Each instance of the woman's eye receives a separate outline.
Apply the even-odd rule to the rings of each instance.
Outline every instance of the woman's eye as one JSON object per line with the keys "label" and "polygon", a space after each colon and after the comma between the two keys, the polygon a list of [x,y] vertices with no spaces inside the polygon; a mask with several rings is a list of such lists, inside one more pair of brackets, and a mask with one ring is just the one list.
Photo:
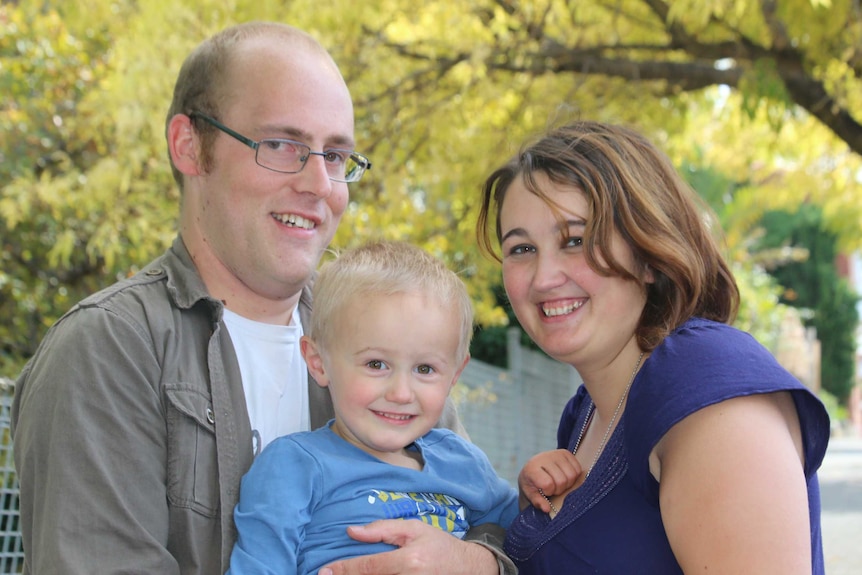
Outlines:
{"label": "woman's eye", "polygon": [[570,237],[565,240],[564,247],[579,247],[583,245],[583,237]]}
{"label": "woman's eye", "polygon": [[511,255],[518,255],[535,252],[535,248],[531,246],[525,245],[517,245],[513,247],[507,252]]}

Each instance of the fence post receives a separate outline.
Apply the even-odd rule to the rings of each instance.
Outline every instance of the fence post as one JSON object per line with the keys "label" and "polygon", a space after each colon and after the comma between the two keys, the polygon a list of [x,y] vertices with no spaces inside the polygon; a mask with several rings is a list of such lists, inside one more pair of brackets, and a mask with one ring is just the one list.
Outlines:
{"label": "fence post", "polygon": [[[525,429],[527,414],[524,408],[526,404],[525,373],[522,350],[520,343],[521,330],[517,327],[509,327],[506,332],[507,350],[507,366],[509,373],[512,378],[518,400],[513,419],[516,429]],[[515,454],[517,462],[524,462],[532,453],[525,453],[526,447],[524,441],[516,434]]]}

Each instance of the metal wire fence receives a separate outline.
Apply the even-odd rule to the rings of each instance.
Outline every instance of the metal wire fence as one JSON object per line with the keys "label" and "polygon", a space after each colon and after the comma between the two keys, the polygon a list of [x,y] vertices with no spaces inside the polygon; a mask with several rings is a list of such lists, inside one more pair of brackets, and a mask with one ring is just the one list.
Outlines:
{"label": "metal wire fence", "polygon": [[0,575],[21,573],[24,561],[24,555],[19,524],[19,489],[12,456],[12,445],[10,429],[10,414],[12,399],[12,389],[11,382],[0,379],[0,431],[2,431],[2,444],[0,444]]}

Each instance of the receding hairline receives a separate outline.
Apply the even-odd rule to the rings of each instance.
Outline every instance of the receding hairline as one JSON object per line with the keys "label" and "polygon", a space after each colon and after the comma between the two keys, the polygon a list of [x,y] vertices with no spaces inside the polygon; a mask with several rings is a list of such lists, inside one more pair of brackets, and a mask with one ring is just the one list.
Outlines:
{"label": "receding hairline", "polygon": [[291,59],[298,62],[313,59],[347,88],[339,68],[329,51],[313,36],[304,30],[282,23],[259,21],[254,21],[235,26],[217,34],[201,45],[197,50],[208,51],[221,55],[221,69],[222,85],[215,88],[220,95],[215,98],[223,103],[234,85],[236,70],[234,66],[237,61],[249,57],[253,60],[255,52],[262,53],[264,59],[267,52],[281,52],[287,50],[294,52]]}
{"label": "receding hairline", "polygon": [[[272,40],[278,40],[291,47],[303,50],[307,54],[320,56],[331,64],[334,69],[338,69],[329,51],[314,37],[305,31],[284,24],[274,24],[268,25],[264,24],[256,27],[251,27],[247,33],[237,34],[234,41],[237,48],[244,48]],[[271,46],[268,42],[266,45]]]}
{"label": "receding hairline", "polygon": [[343,82],[343,77],[338,66],[329,52],[316,38],[304,31],[285,24],[269,23],[251,23],[246,30],[238,31],[229,41],[233,43],[232,49],[226,51],[226,73],[238,56],[259,51],[291,49],[296,51],[294,60],[298,60],[312,57],[325,66],[337,77]]}
{"label": "receding hairline", "polygon": [[259,39],[280,39],[297,45],[301,45],[311,50],[328,55],[328,52],[318,40],[308,32],[290,25],[281,23],[261,21],[253,21],[228,28],[214,35],[201,44],[200,48],[205,49],[206,44],[219,45],[226,47],[235,46]]}

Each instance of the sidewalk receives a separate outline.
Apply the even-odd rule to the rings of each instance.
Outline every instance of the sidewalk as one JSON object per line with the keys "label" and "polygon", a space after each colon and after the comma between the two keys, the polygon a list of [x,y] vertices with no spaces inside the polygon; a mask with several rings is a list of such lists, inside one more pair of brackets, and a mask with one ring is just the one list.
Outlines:
{"label": "sidewalk", "polygon": [[822,523],[826,574],[831,575],[859,575],[862,571],[862,438],[849,436],[832,438],[823,464],[818,474],[820,480],[822,508]]}

